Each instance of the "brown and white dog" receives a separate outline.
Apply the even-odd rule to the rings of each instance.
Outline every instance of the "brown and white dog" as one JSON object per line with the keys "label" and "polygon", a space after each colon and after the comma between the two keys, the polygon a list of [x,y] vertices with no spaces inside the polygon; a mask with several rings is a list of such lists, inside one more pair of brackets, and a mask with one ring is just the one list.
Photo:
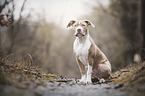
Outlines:
{"label": "brown and white dog", "polygon": [[92,74],[98,76],[99,79],[103,78],[106,79],[110,77],[111,73],[111,65],[109,61],[102,51],[97,47],[93,40],[90,36],[89,34],[88,25],[90,25],[94,28],[95,26],[88,20],[78,20],[80,21],[71,20],[67,26],[68,27],[72,26],[75,33],[76,38],[73,45],[74,55],[76,56],[76,60],[78,64],[80,69],[81,75],[82,76],[80,82],[88,83],[92,83],[91,76],[92,78]]}

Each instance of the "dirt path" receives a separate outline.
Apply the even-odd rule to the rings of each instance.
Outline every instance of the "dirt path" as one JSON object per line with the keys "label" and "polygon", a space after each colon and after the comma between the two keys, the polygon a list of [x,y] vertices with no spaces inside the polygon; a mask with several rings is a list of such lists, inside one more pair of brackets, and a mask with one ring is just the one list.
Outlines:
{"label": "dirt path", "polygon": [[[138,64],[132,65],[123,69],[120,70],[114,73],[112,73],[113,79],[106,82],[111,82],[114,84],[108,84],[110,83],[104,84],[79,84],[74,78],[70,79],[66,79],[65,77],[54,74],[47,73],[40,69],[36,66],[32,66],[26,65],[24,62],[24,66],[17,64],[6,63],[0,62],[0,96],[145,96],[145,62],[141,63],[140,65]],[[118,84],[121,83],[123,84]]]}
{"label": "dirt path", "polygon": [[59,80],[48,82],[44,81],[45,83],[45,87],[43,86],[38,86],[35,88],[22,89],[14,87],[15,86],[6,86],[2,88],[0,88],[1,92],[1,94],[0,96],[132,96],[134,95],[130,93],[120,89],[124,88],[122,84],[91,84],[87,85],[89,84],[83,85],[85,84],[80,84],[76,83],[76,80],[72,79],[69,80],[65,81],[64,80],[60,81]]}
{"label": "dirt path", "polygon": [[80,85],[76,84],[71,86],[63,84],[61,86],[57,87],[49,87],[45,89],[40,87],[39,87],[36,89],[38,93],[43,95],[44,96],[128,96],[127,93],[127,92],[117,90],[113,88],[115,86],[113,85],[104,84],[98,85]]}

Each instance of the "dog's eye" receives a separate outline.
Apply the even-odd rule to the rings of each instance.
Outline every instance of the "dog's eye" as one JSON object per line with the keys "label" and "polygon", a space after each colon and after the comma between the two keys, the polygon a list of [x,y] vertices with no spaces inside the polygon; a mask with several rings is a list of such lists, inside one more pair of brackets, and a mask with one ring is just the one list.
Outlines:
{"label": "dog's eye", "polygon": [[77,25],[74,25],[75,28]]}
{"label": "dog's eye", "polygon": [[81,26],[86,26],[84,24]]}

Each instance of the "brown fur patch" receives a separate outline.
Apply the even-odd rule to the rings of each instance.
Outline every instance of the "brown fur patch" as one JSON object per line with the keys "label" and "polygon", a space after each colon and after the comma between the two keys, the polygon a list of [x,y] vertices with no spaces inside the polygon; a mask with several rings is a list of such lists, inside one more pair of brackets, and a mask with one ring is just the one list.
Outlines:
{"label": "brown fur patch", "polygon": [[98,79],[103,78],[108,79],[110,75],[111,72],[108,71],[110,71],[107,66],[106,63],[109,62],[107,58],[102,52],[95,44],[91,37],[90,38],[91,46],[89,50],[89,59],[88,57],[89,61],[89,64],[94,67],[93,68],[92,76],[95,76],[92,78],[97,78]]}

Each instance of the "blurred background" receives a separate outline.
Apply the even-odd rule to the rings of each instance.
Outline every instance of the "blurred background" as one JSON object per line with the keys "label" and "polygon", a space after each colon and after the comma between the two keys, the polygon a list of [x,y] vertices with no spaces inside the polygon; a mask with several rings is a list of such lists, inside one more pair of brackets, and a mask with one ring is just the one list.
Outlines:
{"label": "blurred background", "polygon": [[[134,62],[134,56],[136,55],[140,58],[139,56],[143,53],[144,49],[144,41],[142,29],[141,24],[142,26],[141,12],[142,14],[141,5],[142,5],[141,0],[0,0],[0,14],[10,14],[12,21],[10,22],[8,27],[4,26],[0,26],[0,57],[14,58],[16,56],[18,60],[20,60],[30,54],[33,59],[33,65],[36,65],[43,69],[44,69],[51,73],[54,73],[68,77],[79,77],[80,75],[79,69],[74,57],[72,48],[73,42],[75,38],[72,28],[66,28],[67,24],[72,20],[79,20],[88,19],[96,26],[95,29],[89,27],[91,35],[98,47],[103,51],[110,61],[112,65],[112,71],[118,70]],[[143,54],[141,58],[144,58]]]}

